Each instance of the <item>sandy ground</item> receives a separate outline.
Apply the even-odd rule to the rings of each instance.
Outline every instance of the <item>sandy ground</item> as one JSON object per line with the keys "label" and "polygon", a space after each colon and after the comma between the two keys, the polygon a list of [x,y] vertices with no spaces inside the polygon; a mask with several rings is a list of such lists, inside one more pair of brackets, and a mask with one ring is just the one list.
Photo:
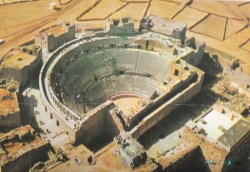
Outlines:
{"label": "sandy ground", "polygon": [[[67,154],[70,160],[63,163],[48,171],[53,172],[69,172],[69,168],[71,172],[115,172],[117,171],[122,172],[126,172],[133,171],[129,168],[122,167],[122,163],[120,157],[114,157],[113,153],[115,149],[115,145],[112,144],[108,149],[96,157],[96,163],[93,165],[89,165],[87,159],[89,155],[88,151],[81,146],[76,147],[76,149]],[[148,171],[150,168],[150,166],[147,166],[136,169],[136,171],[141,172]],[[80,159],[82,163],[78,165],[75,160],[76,158]]]}
{"label": "sandy ground", "polygon": [[138,109],[139,105],[139,102],[143,99],[139,98],[129,97],[127,98],[121,98],[114,101],[114,104],[118,106],[122,111],[125,114],[130,114],[133,112],[130,110],[134,109],[134,110]]}

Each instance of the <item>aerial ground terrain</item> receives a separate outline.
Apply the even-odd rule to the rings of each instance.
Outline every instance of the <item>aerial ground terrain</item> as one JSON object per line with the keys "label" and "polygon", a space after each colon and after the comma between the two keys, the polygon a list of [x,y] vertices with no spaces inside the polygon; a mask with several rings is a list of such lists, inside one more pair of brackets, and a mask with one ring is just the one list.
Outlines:
{"label": "aerial ground terrain", "polygon": [[[0,0],[0,39],[4,41],[0,45],[0,171],[49,171],[54,172],[99,171],[103,172],[118,171],[165,171],[169,172],[182,171],[222,171],[239,172],[250,171],[250,145],[250,119],[250,1],[183,0],[35,0]],[[138,58],[136,62],[123,61],[126,69],[134,67],[136,70],[129,73],[119,70],[119,63],[113,61],[119,54],[127,52],[117,48],[104,50],[95,44],[95,37],[107,27],[107,20],[123,18],[132,18],[136,37],[134,41],[138,47],[129,47],[128,58],[134,56]],[[89,38],[93,36],[93,44],[82,46],[74,52],[76,44],[69,45],[65,42],[52,51],[49,52],[36,46],[33,40],[40,33],[54,25],[59,25],[65,21],[75,25],[77,38],[84,38],[80,42],[85,45]],[[186,32],[184,44],[180,46],[176,40],[139,34],[142,20],[151,15],[186,24]],[[151,93],[148,101],[142,97],[130,94],[130,89],[126,90],[127,97],[119,98],[118,92],[113,98],[110,90],[116,90],[122,82],[124,86],[138,87],[138,94],[149,95],[145,90],[152,87],[170,95],[158,102],[157,94]],[[150,45],[139,46],[145,37],[149,39],[157,39],[159,44],[165,41],[179,47],[171,51],[171,60],[163,58],[156,47]],[[4,72],[3,68],[14,68],[22,74],[26,72],[18,62],[29,63],[41,54],[41,64],[29,70],[28,79],[16,79],[19,83],[11,79],[17,76],[10,71]],[[185,59],[185,53],[190,53],[192,47],[199,56],[199,48],[201,44],[205,46],[199,65]],[[172,106],[164,112],[164,118],[157,116],[157,122],[148,124],[147,120],[156,113],[160,112],[167,103]],[[55,117],[46,104],[47,99],[56,111],[62,114],[65,124],[60,121],[52,122]],[[132,158],[133,163],[128,165],[127,155],[119,154],[119,149],[134,152],[138,151],[140,155]],[[17,125],[1,122],[9,112],[15,113],[20,111],[20,115],[12,119]],[[117,114],[94,119],[94,124],[83,123],[102,111]],[[161,66],[150,73],[142,74],[133,74],[139,71],[140,63],[150,71],[152,66]],[[162,65],[160,59],[164,62],[171,62],[173,67],[179,66],[180,72]],[[163,70],[171,69],[168,80],[160,83],[157,81],[165,77]],[[12,49],[23,45],[32,47],[32,53],[23,52],[23,48]],[[99,134],[87,133],[79,134],[77,130],[82,127]],[[106,99],[97,105],[93,105],[98,96],[101,100],[103,91]],[[84,54],[90,59],[80,62],[73,61]],[[86,84],[90,75],[94,81],[102,83],[98,85]],[[189,49],[188,42],[194,36],[196,44]],[[185,93],[195,84],[195,96],[188,96],[194,92]],[[150,56],[160,61],[150,60],[144,64],[142,59]],[[144,116],[131,121],[139,112],[148,113]],[[117,34],[113,38],[129,40],[126,36]],[[74,64],[68,68],[60,63],[64,57],[67,64]],[[61,95],[64,85],[70,96]],[[124,114],[128,114],[128,118],[122,118],[117,106]],[[81,72],[90,67],[94,74]],[[48,6],[51,2],[55,2],[56,6],[53,10]],[[90,105],[83,108],[79,108],[86,100]],[[187,85],[194,75],[198,78],[191,84]],[[73,132],[66,130],[64,125],[69,125]],[[69,51],[70,59],[64,56],[65,51]],[[111,35],[107,34],[100,36],[108,39]],[[179,100],[171,104],[173,96]],[[178,91],[170,91],[177,85]],[[139,128],[145,124],[149,125],[144,129]],[[174,53],[181,50],[180,57]],[[30,155],[21,154],[28,150]],[[31,133],[31,137],[27,137],[26,133]],[[96,61],[88,60],[95,57]],[[17,54],[16,58],[9,58]],[[94,89],[105,90],[99,92]],[[80,137],[77,141],[73,137]],[[130,46],[124,43],[125,48]],[[146,152],[147,158],[143,160]],[[113,53],[114,57],[108,58]],[[113,72],[113,67],[118,69]],[[96,38],[101,42],[102,38]],[[78,98],[73,99],[71,95]],[[63,105],[70,107],[66,109]],[[51,95],[55,96],[50,100]],[[134,66],[129,66],[132,62]],[[85,92],[85,97],[81,99]]]}

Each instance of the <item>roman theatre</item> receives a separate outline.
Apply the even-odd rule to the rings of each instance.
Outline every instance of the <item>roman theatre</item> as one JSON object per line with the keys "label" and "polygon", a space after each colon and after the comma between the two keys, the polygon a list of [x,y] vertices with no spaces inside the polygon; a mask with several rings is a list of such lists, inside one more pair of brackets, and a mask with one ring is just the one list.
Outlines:
{"label": "roman theatre", "polygon": [[204,76],[204,72],[195,67],[200,61],[203,55],[205,45],[202,44],[194,49],[182,44],[180,40],[154,33],[150,32],[138,35],[118,37],[120,36],[94,35],[84,36],[81,38],[73,40],[61,46],[51,54],[47,62],[43,66],[39,78],[39,86],[42,99],[45,110],[48,116],[69,135],[75,144],[82,143],[89,146],[95,142],[101,141],[110,142],[122,131],[129,132],[134,138],[138,138],[157,123],[180,105],[185,103],[200,91]]}

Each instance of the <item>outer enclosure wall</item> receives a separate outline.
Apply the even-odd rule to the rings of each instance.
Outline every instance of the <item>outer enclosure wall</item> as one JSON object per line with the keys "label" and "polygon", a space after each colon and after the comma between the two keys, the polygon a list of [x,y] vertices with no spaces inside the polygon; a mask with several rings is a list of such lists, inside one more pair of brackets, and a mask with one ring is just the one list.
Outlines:
{"label": "outer enclosure wall", "polygon": [[[188,85],[190,85],[197,75],[192,75],[187,79],[178,83],[168,92],[160,97],[157,98],[150,103],[152,104],[150,104],[137,114],[130,118],[130,124],[129,128],[131,129],[137,125],[138,125],[139,122],[151,112],[155,110],[157,108],[163,105],[160,105],[170,100],[179,94],[183,92],[183,89],[187,88],[191,86]],[[177,65],[173,65],[171,71],[171,73],[176,69]],[[197,82],[203,82],[203,77]],[[181,74],[180,72],[179,77]],[[200,90],[199,88],[198,93]],[[180,89],[181,87],[182,89]],[[180,71],[181,73],[181,70]]]}
{"label": "outer enclosure wall", "polygon": [[140,122],[138,125],[133,128],[130,132],[134,138],[138,138],[144,133],[159,122],[160,120],[168,115],[179,106],[176,106],[176,104],[181,104],[185,103],[194,96],[198,93],[199,93],[201,88],[204,76],[203,74],[196,83],[193,83],[187,88],[180,93],[179,93],[174,97],[165,103],[156,110],[154,111]]}

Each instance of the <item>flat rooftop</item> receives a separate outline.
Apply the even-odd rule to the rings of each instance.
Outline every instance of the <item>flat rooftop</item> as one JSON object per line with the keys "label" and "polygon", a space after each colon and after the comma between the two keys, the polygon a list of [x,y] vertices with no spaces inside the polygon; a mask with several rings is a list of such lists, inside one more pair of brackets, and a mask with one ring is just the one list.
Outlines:
{"label": "flat rooftop", "polygon": [[9,114],[14,112],[19,111],[19,109],[17,97],[16,92],[10,92],[4,89],[0,89],[0,116],[5,116]]}
{"label": "flat rooftop", "polygon": [[53,34],[54,36],[58,36],[63,34],[67,32],[68,32],[68,28],[67,30],[68,26],[72,25],[69,23],[64,23],[60,24],[52,26],[51,27],[44,30],[39,33],[44,34],[42,33],[50,35]]}
{"label": "flat rooftop", "polygon": [[36,55],[31,55],[25,52],[24,52],[20,49],[14,49],[8,54],[7,54],[0,66],[2,68],[21,69],[29,65],[37,58]]}
{"label": "flat rooftop", "polygon": [[249,132],[250,128],[250,124],[247,122],[243,120],[239,120],[239,121],[220,137],[218,140],[222,143],[229,148],[233,147],[243,136]]}
{"label": "flat rooftop", "polygon": [[[240,120],[240,117],[235,117],[231,119],[229,119],[229,117],[215,110],[210,111],[205,117],[202,118],[205,122],[198,121],[197,125],[198,127],[203,129],[207,135],[216,140],[220,137],[226,132],[223,132],[228,130],[235,124]],[[220,129],[223,127],[224,129],[224,131]],[[220,126],[222,127],[219,127]]]}
{"label": "flat rooftop", "polygon": [[219,106],[216,105],[210,112],[198,120],[197,125],[198,128],[202,129],[201,132],[203,134],[218,141],[224,145],[229,148],[233,147],[246,133],[250,131],[250,125],[248,122],[244,121],[244,118],[239,114],[226,108]]}

